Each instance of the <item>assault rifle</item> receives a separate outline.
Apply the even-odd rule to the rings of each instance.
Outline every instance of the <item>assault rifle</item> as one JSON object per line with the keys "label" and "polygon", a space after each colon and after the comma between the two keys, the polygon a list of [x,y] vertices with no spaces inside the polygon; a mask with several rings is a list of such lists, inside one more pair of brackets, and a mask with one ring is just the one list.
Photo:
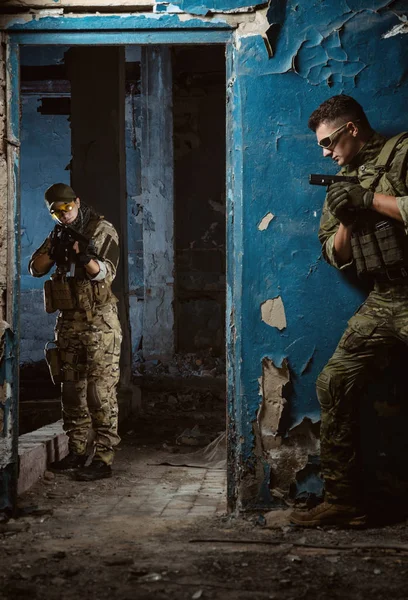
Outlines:
{"label": "assault rifle", "polygon": [[351,183],[358,184],[359,180],[357,176],[341,176],[335,175],[313,174],[309,174],[309,183],[312,185],[317,185],[326,186],[326,187],[338,182]]}
{"label": "assault rifle", "polygon": [[84,252],[90,246],[90,240],[86,237],[67,224],[59,224],[54,227],[50,237],[51,243],[50,258],[54,260],[58,268],[65,272],[68,275],[72,277],[75,275],[75,270],[77,254],[74,248],[75,242],[79,242],[80,251]]}

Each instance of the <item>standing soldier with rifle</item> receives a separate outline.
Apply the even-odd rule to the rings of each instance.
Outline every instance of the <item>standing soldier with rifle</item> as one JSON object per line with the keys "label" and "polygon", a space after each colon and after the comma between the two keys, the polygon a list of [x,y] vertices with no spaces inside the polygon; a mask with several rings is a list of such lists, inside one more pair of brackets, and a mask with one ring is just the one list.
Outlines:
{"label": "standing soldier with rifle", "polygon": [[[114,449],[120,440],[117,432],[118,410],[116,394],[116,386],[119,380],[119,363],[122,334],[117,312],[117,300],[111,290],[119,259],[118,235],[114,227],[93,209],[82,202],[68,185],[57,182],[45,191],[45,201],[51,215],[57,222],[54,229],[30,259],[29,270],[34,277],[42,277],[56,264],[56,269],[44,286],[45,307],[47,312],[59,311],[55,331],[55,348],[45,350],[53,381],[62,383],[62,404],[64,429],[69,437],[69,453],[65,458],[51,464],[50,468],[56,472],[75,471],[75,479],[87,481],[111,477]],[[88,438],[92,428],[94,432],[94,451],[91,462],[87,455]]]}
{"label": "standing soldier with rifle", "polygon": [[[324,257],[328,263],[339,269],[355,269],[358,275],[371,283],[372,289],[366,301],[349,320],[348,325],[333,355],[319,376],[317,382],[317,393],[321,408],[321,468],[325,483],[325,501],[310,511],[291,513],[290,522],[302,526],[313,527],[326,525],[361,526],[366,522],[366,504],[363,493],[360,461],[358,415],[362,388],[378,370],[378,365],[385,364],[391,348],[399,341],[408,342],[408,133],[402,133],[388,140],[373,130],[360,104],[349,96],[339,95],[328,99],[313,112],[309,120],[309,126],[315,134],[324,156],[330,158],[341,168],[340,175],[359,180],[339,180],[328,188],[320,223],[319,236]],[[314,176],[311,183],[322,183],[322,176]]]}

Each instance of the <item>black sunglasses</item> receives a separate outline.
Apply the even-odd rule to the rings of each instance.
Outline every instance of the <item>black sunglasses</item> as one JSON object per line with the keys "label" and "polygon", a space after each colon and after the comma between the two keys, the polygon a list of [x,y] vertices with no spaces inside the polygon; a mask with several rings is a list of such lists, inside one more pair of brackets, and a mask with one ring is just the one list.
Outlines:
{"label": "black sunglasses", "polygon": [[[348,121],[334,131],[328,136],[323,138],[319,141],[317,142],[319,146],[325,149],[329,149],[333,144],[335,140],[334,138],[339,134],[341,130],[342,130],[347,126],[350,121]],[[358,123],[358,120],[354,121]]]}

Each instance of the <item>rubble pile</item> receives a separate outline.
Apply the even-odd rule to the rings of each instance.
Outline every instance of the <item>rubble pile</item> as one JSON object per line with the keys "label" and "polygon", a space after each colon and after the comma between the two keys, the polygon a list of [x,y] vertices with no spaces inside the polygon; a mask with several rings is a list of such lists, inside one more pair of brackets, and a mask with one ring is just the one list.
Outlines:
{"label": "rubble pile", "polygon": [[152,378],[159,377],[186,378],[198,376],[201,377],[224,378],[226,369],[226,362],[224,357],[215,356],[211,349],[202,353],[191,353],[175,354],[171,360],[165,362],[157,359],[153,360],[144,360],[141,351],[137,352],[133,364],[133,374],[135,378],[147,376]]}

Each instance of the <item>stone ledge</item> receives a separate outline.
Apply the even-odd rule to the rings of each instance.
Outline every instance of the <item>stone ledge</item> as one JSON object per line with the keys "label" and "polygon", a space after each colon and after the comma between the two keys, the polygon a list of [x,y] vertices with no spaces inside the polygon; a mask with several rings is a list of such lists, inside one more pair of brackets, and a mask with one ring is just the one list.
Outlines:
{"label": "stone ledge", "polygon": [[62,420],[55,423],[43,427],[33,432],[24,434],[19,437],[19,465],[18,494],[21,494],[28,490],[43,474],[50,462],[63,458],[68,453],[68,439],[62,428]]}
{"label": "stone ledge", "polygon": [[[19,471],[18,486],[17,490],[19,495],[26,491],[42,477],[47,468],[47,465],[55,460],[61,460],[68,452],[68,439],[63,430],[62,425],[62,420],[61,420],[31,432],[19,436]],[[140,411],[141,404],[140,389],[136,386],[132,386],[118,394],[119,412],[119,424]]]}

